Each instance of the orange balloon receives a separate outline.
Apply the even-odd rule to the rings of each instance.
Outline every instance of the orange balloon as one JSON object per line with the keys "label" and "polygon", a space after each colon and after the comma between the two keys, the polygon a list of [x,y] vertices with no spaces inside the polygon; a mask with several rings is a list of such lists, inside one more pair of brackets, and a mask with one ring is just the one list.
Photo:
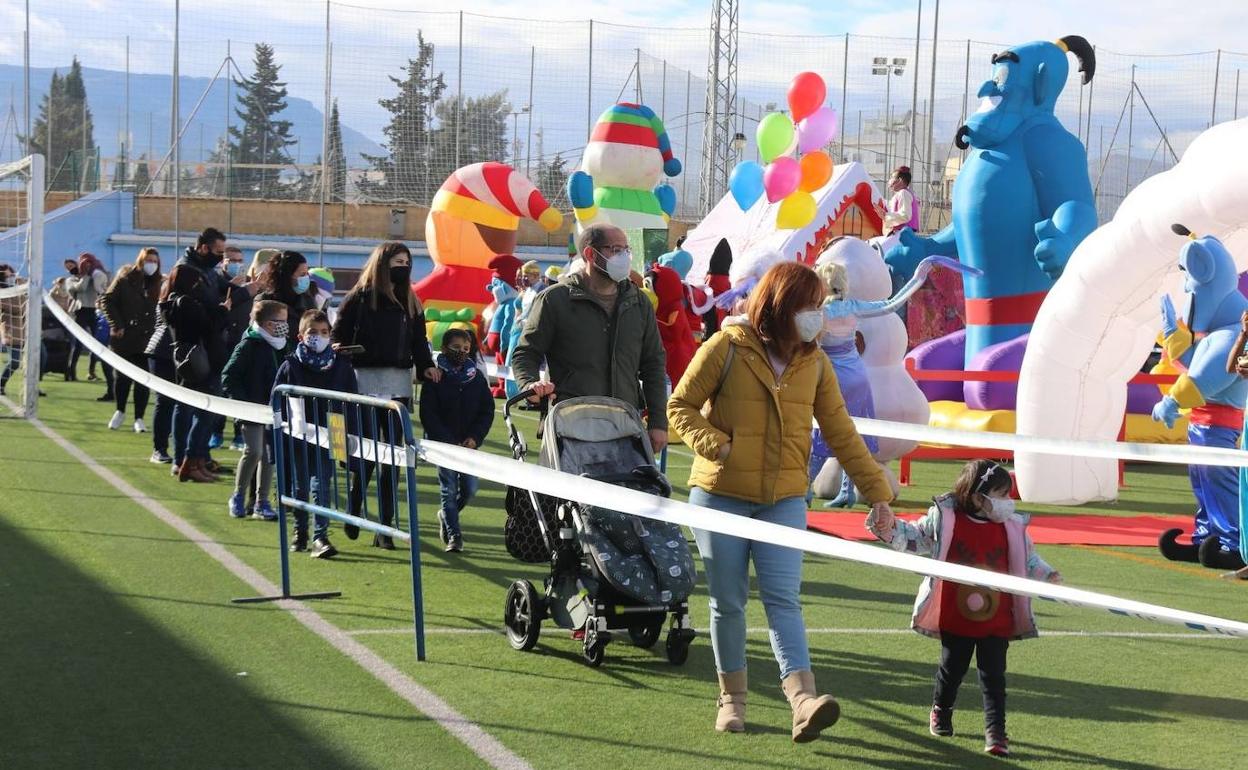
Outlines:
{"label": "orange balloon", "polygon": [[833,170],[833,163],[829,155],[822,151],[815,151],[804,154],[800,159],[801,177],[799,189],[806,192],[813,192],[824,186],[830,180]]}

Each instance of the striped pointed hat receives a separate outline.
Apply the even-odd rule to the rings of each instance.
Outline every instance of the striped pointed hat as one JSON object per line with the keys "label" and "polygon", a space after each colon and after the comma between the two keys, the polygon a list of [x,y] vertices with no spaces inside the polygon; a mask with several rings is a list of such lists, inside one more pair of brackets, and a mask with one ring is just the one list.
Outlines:
{"label": "striped pointed hat", "polygon": [[592,131],[590,141],[634,145],[653,148],[659,151],[664,161],[663,170],[668,177],[675,177],[681,173],[681,162],[674,156],[669,136],[660,118],[648,106],[630,103],[617,103],[605,111],[599,118]]}
{"label": "striped pointed hat", "polygon": [[548,232],[558,229],[563,220],[562,215],[548,203],[539,190],[526,178],[507,165],[496,162],[485,162],[462,167],[451,174],[434,197],[432,210],[445,212],[467,221],[493,228],[513,231],[518,228],[520,216],[537,221]]}

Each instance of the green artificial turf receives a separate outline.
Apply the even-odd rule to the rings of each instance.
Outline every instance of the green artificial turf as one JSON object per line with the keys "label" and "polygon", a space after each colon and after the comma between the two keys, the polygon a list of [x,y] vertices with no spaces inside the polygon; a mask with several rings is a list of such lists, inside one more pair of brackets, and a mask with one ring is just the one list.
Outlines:
{"label": "green artificial turf", "polygon": [[[471,767],[482,765],[465,747],[277,607],[228,603],[251,590],[195,547],[19,420],[0,419],[0,589],[5,610],[0,637],[9,664],[0,669],[0,767],[268,766]],[[385,553],[332,532],[341,556],[329,562],[291,555],[294,591],[341,589],[342,598],[311,603],[325,617],[432,690],[536,767],[626,766],[631,767],[985,767],[1001,763],[983,756],[978,686],[968,675],[955,721],[959,736],[943,740],[927,735],[926,720],[938,648],[934,641],[906,632],[917,576],[817,557],[807,559],[804,599],[814,667],[820,686],[840,697],[845,716],[823,741],[793,746],[759,601],[749,605],[750,731],[741,737],[714,734],[714,667],[708,638],[697,638],[686,666],[674,669],[661,654],[613,642],[602,669],[587,668],[569,634],[546,623],[536,651],[513,652],[498,632],[506,586],[519,577],[540,584],[545,568],[513,561],[502,546],[502,488],[487,482],[464,518],[465,554],[443,554],[432,522],[438,493],[431,468],[418,471],[429,661],[418,663],[413,655],[408,550]],[[1017,763],[1026,767],[1205,768],[1230,767],[1236,737],[1248,731],[1248,644],[1245,640],[1052,636],[1011,646],[1009,722]],[[151,465],[149,437],[104,430],[112,406],[93,402],[101,386],[48,379],[40,415],[50,427],[276,582],[278,559],[275,525],[226,516],[227,485],[177,484],[164,466]],[[1245,585],[1219,580],[1213,572],[1165,562],[1151,549],[1048,547],[1042,553],[1074,586],[1244,620]],[[1120,503],[1050,511],[1188,513],[1192,503],[1185,473],[1133,466]],[[1184,629],[1043,602],[1036,608],[1041,631],[1180,632]],[[918,463],[897,508],[918,511],[956,476],[958,463]],[[683,498],[690,457],[681,449],[670,455],[669,474]],[[697,628],[708,625],[702,588],[690,601]],[[501,417],[485,449],[506,453]],[[526,412],[516,419],[531,440],[535,419]],[[232,465],[238,455],[218,449],[216,458]]]}

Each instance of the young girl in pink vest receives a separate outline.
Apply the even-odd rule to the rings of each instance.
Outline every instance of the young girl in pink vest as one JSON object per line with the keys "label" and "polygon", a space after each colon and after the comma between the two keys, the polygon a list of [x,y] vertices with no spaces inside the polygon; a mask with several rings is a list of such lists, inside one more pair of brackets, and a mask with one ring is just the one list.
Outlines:
{"label": "young girl in pink vest", "polygon": [[[915,631],[941,640],[941,653],[929,721],[930,733],[942,737],[953,736],[952,714],[958,690],[974,653],[984,701],[985,752],[1006,757],[1009,752],[1005,723],[1006,654],[1010,641],[1037,636],[1030,598],[928,577],[924,580],[915,603],[912,626]],[[868,529],[895,550],[929,556],[939,560],[1057,583],[1062,581],[1059,573],[1039,557],[1025,531],[1027,516],[1017,513],[1010,495],[1013,479],[1001,465],[987,460],[976,460],[965,465],[952,491],[935,499],[926,516],[913,523],[897,519],[891,523],[868,520]]]}

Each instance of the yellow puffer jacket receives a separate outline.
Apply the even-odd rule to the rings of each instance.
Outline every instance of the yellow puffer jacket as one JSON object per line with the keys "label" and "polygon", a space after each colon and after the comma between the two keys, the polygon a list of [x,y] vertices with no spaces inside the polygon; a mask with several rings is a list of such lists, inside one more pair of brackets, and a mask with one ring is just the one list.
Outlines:
{"label": "yellow puffer jacket", "polygon": [[[667,404],[669,422],[696,455],[688,483],[711,493],[764,504],[807,494],[812,418],[816,419],[830,448],[870,503],[891,501],[891,488],[856,430],[847,411],[830,360],[819,350],[797,356],[777,381],[764,346],[754,330],[746,325],[729,325],[701,346]],[[737,346],[726,377],[716,395],[730,344]],[[730,455],[722,462],[717,459],[720,448],[731,440]],[[702,406],[714,396],[709,418],[702,416]]]}

